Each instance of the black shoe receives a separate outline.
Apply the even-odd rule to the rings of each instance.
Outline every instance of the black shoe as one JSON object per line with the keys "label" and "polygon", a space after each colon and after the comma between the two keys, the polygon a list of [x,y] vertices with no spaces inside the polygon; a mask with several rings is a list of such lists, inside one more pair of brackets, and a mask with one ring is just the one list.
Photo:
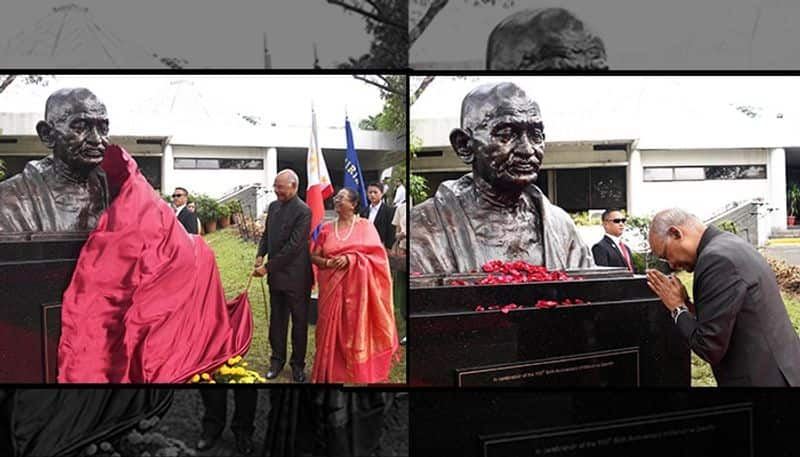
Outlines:
{"label": "black shoe", "polygon": [[253,443],[252,439],[250,435],[236,435],[236,447],[239,453],[243,455],[250,455],[253,451]]}
{"label": "black shoe", "polygon": [[273,379],[277,378],[282,371],[283,369],[283,365],[280,366],[276,365],[272,365],[266,375],[267,380],[268,379]]}
{"label": "black shoe", "polygon": [[303,368],[297,368],[293,367],[292,370],[292,377],[294,382],[297,383],[306,383],[306,379]]}
{"label": "black shoe", "polygon": [[207,450],[215,446],[216,443],[221,434],[214,435],[210,435],[203,433],[198,441],[196,446],[198,450],[203,451]]}

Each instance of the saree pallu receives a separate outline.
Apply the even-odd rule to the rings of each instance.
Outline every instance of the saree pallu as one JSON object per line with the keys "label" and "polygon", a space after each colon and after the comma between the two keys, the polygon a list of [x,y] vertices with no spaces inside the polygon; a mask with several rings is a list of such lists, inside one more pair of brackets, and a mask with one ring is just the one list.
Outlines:
{"label": "saree pallu", "polygon": [[333,231],[333,224],[329,222],[322,227],[316,243],[325,257],[345,255],[350,263],[346,269],[323,268],[318,271],[319,292],[318,305],[319,313],[316,331],[316,352],[312,375],[312,383],[374,383],[387,381],[393,357],[398,348],[398,338],[392,300],[392,285],[387,255],[373,224],[366,219],[357,219],[351,235],[347,240],[338,240]]}
{"label": "saree pallu", "polygon": [[76,389],[32,389],[0,390],[0,454],[11,457],[46,456],[78,456],[91,442],[110,441],[136,426],[140,420],[165,413],[172,402],[172,391],[165,389],[114,389],[106,388]]}
{"label": "saree pallu", "polygon": [[114,199],[101,218],[82,249],[70,285],[63,294],[62,329],[58,353],[58,382],[123,383],[184,383],[196,373],[209,371],[225,363],[228,358],[246,353],[250,345],[253,323],[246,291],[230,303],[226,303],[214,254],[200,236],[187,234],[173,212],[140,173],[134,160],[118,146],[109,146],[101,166],[107,174],[109,190]]}
{"label": "saree pallu", "polygon": [[395,394],[388,392],[364,391],[346,391],[330,388],[301,389],[287,387],[273,389],[270,393],[270,409],[263,457],[367,457],[376,455],[385,426],[385,417],[393,403]]}

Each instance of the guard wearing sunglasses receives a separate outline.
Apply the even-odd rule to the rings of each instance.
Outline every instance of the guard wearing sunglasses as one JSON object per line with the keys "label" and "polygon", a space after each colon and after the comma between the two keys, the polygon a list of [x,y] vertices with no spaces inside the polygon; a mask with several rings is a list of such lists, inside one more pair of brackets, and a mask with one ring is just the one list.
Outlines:
{"label": "guard wearing sunglasses", "polygon": [[632,254],[631,249],[622,242],[621,236],[625,228],[626,219],[622,212],[614,209],[608,209],[602,213],[603,226],[606,232],[604,237],[596,244],[592,248],[592,252],[596,265],[600,266],[623,267],[628,269],[633,273]]}
{"label": "guard wearing sunglasses", "polygon": [[172,196],[174,206],[178,220],[184,227],[189,234],[199,234],[198,228],[197,217],[187,207],[188,199],[189,195],[187,190],[181,187],[176,187],[176,188]]}

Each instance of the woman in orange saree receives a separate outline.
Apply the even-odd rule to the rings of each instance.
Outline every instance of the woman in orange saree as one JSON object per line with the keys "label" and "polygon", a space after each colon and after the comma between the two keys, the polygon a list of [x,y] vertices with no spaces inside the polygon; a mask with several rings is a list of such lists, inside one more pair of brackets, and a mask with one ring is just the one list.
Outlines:
{"label": "woman in orange saree", "polygon": [[373,224],[357,216],[358,194],[352,189],[344,188],[333,198],[337,219],[324,224],[312,248],[312,261],[318,268],[319,296],[318,300],[319,312],[316,333],[316,352],[311,381],[315,383],[374,383],[387,382],[393,357],[398,348],[398,339],[392,299],[392,285],[387,253]]}

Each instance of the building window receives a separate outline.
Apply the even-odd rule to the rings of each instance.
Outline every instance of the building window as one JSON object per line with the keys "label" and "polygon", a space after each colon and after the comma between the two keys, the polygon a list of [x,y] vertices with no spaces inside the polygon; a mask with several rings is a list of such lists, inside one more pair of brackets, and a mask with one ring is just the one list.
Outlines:
{"label": "building window", "polygon": [[623,208],[627,206],[626,196],[627,192],[626,167],[593,167],[591,168],[565,169],[548,170],[555,179],[555,203],[568,212],[585,211],[589,209]]}
{"label": "building window", "polygon": [[645,168],[643,177],[644,181],[669,181],[673,180],[673,168]]}
{"label": "building window", "polygon": [[645,182],[672,181],[707,180],[720,180],[763,179],[767,179],[766,165],[734,165],[730,166],[713,166],[691,167],[645,167],[643,178]]}
{"label": "building window", "polygon": [[264,170],[263,159],[216,159],[200,158],[198,159],[174,158],[174,169],[237,169],[260,170]]}
{"label": "building window", "polygon": [[706,179],[767,179],[766,166],[764,165],[751,165],[749,166],[716,166],[706,167]]}
{"label": "building window", "polygon": [[174,169],[192,169],[196,168],[196,159],[180,159],[176,158],[174,161]]}
{"label": "building window", "polygon": [[676,167],[673,172],[674,176],[674,180],[704,180],[705,176],[704,167]]}

